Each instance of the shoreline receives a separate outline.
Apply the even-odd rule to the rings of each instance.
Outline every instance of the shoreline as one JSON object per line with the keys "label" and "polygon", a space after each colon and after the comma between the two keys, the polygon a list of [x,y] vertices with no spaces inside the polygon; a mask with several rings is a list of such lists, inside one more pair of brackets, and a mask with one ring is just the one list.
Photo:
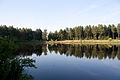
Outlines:
{"label": "shoreline", "polygon": [[46,44],[120,44],[120,40],[110,40],[112,41],[108,40],[65,40],[61,41],[46,41]]}

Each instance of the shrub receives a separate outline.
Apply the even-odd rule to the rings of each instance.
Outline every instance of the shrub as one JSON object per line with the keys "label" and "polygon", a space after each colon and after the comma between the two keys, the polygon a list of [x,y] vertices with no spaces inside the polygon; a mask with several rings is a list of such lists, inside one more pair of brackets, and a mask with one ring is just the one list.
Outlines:
{"label": "shrub", "polygon": [[104,36],[102,36],[102,40],[104,40]]}

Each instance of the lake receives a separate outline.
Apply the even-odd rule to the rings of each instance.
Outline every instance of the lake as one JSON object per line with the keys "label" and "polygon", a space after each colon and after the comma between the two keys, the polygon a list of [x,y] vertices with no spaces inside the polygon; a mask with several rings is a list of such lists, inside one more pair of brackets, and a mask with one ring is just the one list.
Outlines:
{"label": "lake", "polygon": [[34,80],[120,80],[120,45],[88,45],[74,44],[76,45],[68,44],[49,45],[45,45],[38,45],[34,46],[30,45],[20,45],[20,47],[19,56],[22,58],[30,58],[36,61],[35,63],[34,63],[37,68],[28,68],[30,67],[25,68],[25,73],[30,74],[33,76]]}

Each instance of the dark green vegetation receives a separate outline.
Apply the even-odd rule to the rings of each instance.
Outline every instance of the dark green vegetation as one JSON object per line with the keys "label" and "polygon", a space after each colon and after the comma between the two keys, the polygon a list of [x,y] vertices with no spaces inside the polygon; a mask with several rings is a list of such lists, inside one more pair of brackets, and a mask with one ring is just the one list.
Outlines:
{"label": "dark green vegetation", "polygon": [[32,29],[22,28],[23,29],[19,28],[20,29],[16,28],[15,28],[12,26],[7,27],[6,25],[2,25],[4,26],[0,26],[0,38],[7,38],[8,40],[17,41],[26,41],[37,40],[41,41],[39,40],[46,40],[47,35],[47,31],[46,29],[43,33],[41,30],[42,29],[36,29],[36,31],[32,31]]}
{"label": "dark green vegetation", "polygon": [[98,26],[96,26],[92,25],[94,26],[88,25],[84,27],[83,26],[79,26],[72,28],[67,28],[63,30],[61,28],[59,32],[55,31],[56,32],[50,32],[48,36],[48,40],[75,40],[86,39],[90,40],[88,39],[101,40],[106,40],[110,38],[115,39],[120,39],[120,25],[119,23],[116,27],[114,24],[106,26],[107,25],[98,24]]}
{"label": "dark green vegetation", "polygon": [[88,25],[84,27],[83,26],[79,26],[72,28],[67,28],[63,30],[61,28],[60,31],[50,32],[47,36],[47,32],[46,28],[42,33],[42,30],[41,29],[37,29],[34,31],[31,30],[33,29],[21,28],[23,29],[19,28],[20,29],[16,28],[12,28],[14,27],[12,26],[7,27],[6,25],[0,26],[0,38],[6,38],[10,40],[19,41],[32,41],[30,40],[34,41],[37,40],[41,41],[52,40],[59,40],[57,41],[64,40],[76,40],[85,39],[90,40],[88,39],[101,40],[108,40],[109,38],[116,39],[120,39],[120,25],[119,23],[116,27],[114,24],[106,26],[107,25],[98,24],[98,26],[94,26]]}
{"label": "dark green vegetation", "polygon": [[35,65],[33,63],[36,61],[28,58],[23,58],[16,56],[18,55],[19,47],[19,46],[15,44],[11,41],[5,40],[0,40],[0,79],[3,80],[27,80],[29,79],[30,80],[34,78],[30,75],[25,73],[24,70],[25,67],[35,67]]}

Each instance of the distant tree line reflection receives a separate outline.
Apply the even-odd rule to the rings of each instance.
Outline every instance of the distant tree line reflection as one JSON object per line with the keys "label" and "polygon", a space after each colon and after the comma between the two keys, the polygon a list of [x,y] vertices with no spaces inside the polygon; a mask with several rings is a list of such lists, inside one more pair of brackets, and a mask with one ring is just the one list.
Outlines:
{"label": "distant tree line reflection", "polygon": [[26,56],[31,56],[34,52],[37,56],[41,56],[42,54],[47,55],[49,50],[50,53],[55,52],[57,54],[63,55],[63,54],[67,56],[74,56],[80,58],[81,58],[85,57],[89,59],[93,58],[104,59],[108,58],[111,59],[115,59],[117,57],[120,61],[120,45],[79,45],[81,44],[69,45],[62,44],[54,45],[49,45],[43,44],[45,45],[39,45],[35,46],[29,45],[20,45],[20,48],[19,55]]}

